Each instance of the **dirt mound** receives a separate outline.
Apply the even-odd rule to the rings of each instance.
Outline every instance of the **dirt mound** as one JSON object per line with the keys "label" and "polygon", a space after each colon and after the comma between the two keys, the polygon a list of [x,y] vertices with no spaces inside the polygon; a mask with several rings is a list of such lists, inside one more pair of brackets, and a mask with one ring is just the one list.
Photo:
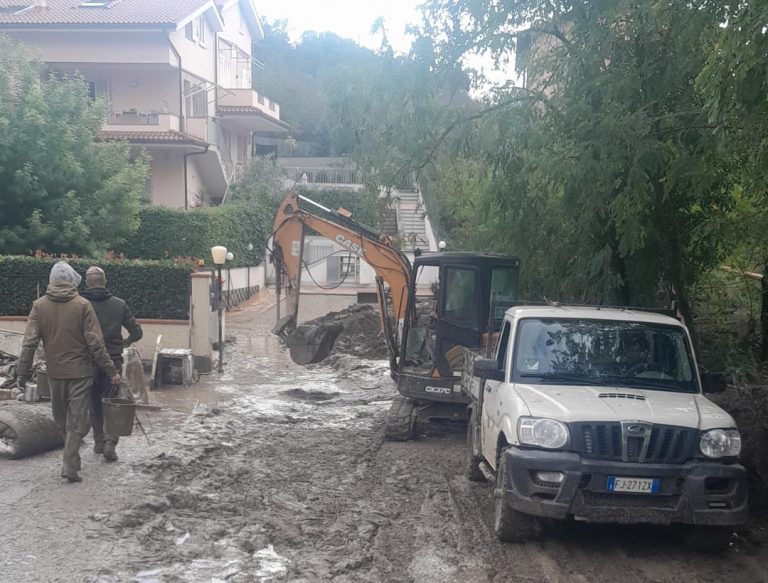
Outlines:
{"label": "dirt mound", "polygon": [[366,304],[355,304],[343,310],[331,313],[298,326],[296,330],[286,338],[286,345],[290,348],[292,359],[299,364],[319,363],[332,355],[345,354],[365,359],[380,360],[389,358],[385,337],[381,331],[379,311],[377,307]]}

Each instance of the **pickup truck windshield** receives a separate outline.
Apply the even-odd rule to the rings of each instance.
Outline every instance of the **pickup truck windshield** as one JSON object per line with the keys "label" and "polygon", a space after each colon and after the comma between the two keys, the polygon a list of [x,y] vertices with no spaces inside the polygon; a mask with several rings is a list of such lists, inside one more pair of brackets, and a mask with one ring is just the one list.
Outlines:
{"label": "pickup truck windshield", "polygon": [[693,362],[684,330],[678,326],[636,322],[589,319],[552,319],[524,318],[519,324],[515,349],[513,377],[514,382],[553,384],[575,384],[608,385],[680,392],[698,392]]}

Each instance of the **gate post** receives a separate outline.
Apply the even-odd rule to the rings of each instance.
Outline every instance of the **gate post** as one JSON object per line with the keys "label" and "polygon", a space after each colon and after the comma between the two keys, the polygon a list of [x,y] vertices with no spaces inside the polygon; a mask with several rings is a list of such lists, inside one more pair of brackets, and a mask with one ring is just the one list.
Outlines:
{"label": "gate post", "polygon": [[201,372],[210,372],[212,368],[212,358],[213,354],[211,339],[216,331],[211,329],[212,325],[212,320],[211,316],[213,309],[211,301],[211,292],[212,272],[195,272],[190,274],[191,284],[190,313],[190,344],[197,370]]}

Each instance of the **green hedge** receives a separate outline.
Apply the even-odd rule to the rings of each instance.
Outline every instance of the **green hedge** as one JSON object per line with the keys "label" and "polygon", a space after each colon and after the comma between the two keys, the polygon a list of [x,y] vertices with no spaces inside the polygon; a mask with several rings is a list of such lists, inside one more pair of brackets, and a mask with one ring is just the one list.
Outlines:
{"label": "green hedge", "polygon": [[[234,266],[260,264],[264,257],[266,241],[270,234],[274,218],[271,209],[238,204],[228,204],[220,207],[197,208],[185,210],[153,206],[143,207],[140,213],[141,224],[138,230],[128,241],[123,250],[127,258],[154,259],[158,260],[179,257],[190,257],[204,260],[206,264],[211,265],[210,247],[221,244],[234,254]],[[254,248],[249,252],[247,247],[250,242]]]}
{"label": "green hedge", "polygon": [[[85,290],[85,272],[91,265],[97,265],[106,271],[109,289],[116,295],[126,300],[137,316],[141,318],[174,319],[185,319],[189,318],[190,286],[189,274],[194,270],[188,265],[179,265],[166,261],[100,260],[77,259],[67,262],[84,277],[79,290]],[[0,316],[26,316],[38,294],[44,294],[48,281],[50,269],[59,260],[48,258],[0,256]]]}

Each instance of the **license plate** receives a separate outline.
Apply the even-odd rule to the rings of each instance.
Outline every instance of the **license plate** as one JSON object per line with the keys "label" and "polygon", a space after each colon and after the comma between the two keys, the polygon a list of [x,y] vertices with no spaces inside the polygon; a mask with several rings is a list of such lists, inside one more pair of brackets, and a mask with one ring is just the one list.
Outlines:
{"label": "license plate", "polygon": [[607,490],[610,492],[624,492],[650,494],[659,494],[660,480],[658,479],[637,478],[609,476],[607,480]]}

